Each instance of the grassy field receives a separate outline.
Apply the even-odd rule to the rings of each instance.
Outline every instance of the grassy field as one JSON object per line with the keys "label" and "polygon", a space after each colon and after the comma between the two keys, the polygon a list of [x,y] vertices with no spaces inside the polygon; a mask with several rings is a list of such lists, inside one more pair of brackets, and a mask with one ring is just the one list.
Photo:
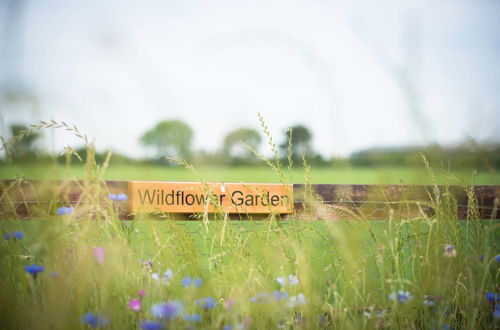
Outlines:
{"label": "grassy field", "polygon": [[[155,330],[164,329],[424,329],[479,329],[500,327],[500,275],[499,222],[477,220],[459,221],[456,216],[456,203],[450,194],[438,189],[429,205],[435,212],[408,218],[396,212],[389,221],[365,221],[359,214],[342,221],[298,221],[292,216],[290,221],[282,221],[274,214],[261,221],[232,221],[223,213],[199,214],[201,220],[179,221],[166,214],[153,217],[140,213],[133,222],[118,220],[117,206],[96,183],[85,187],[82,202],[63,215],[54,215],[53,210],[41,216],[42,220],[20,221],[1,219],[0,232],[0,329],[86,329],[90,328]],[[433,183],[426,170],[399,168],[367,169],[363,168],[321,169],[312,170],[312,183]],[[197,177],[187,169],[155,166],[111,166],[101,178],[112,180],[139,180],[196,181]],[[205,181],[277,182],[277,177],[269,168],[200,168],[199,173]],[[83,167],[48,167],[34,164],[0,168],[0,178],[26,177],[36,179],[84,178]],[[436,172],[438,182],[460,183],[452,177],[459,176],[471,183],[471,171],[459,171],[446,175]],[[476,184],[498,184],[493,173],[478,173]],[[304,182],[302,170],[295,169],[290,182]]]}
{"label": "grassy field", "polygon": [[[431,184],[432,180],[423,166],[420,168],[407,168],[403,167],[389,168],[312,168],[312,183],[339,184]],[[180,167],[165,167],[150,165],[112,165],[104,172],[103,179],[108,180],[150,180],[173,181],[198,181],[197,177],[187,169]],[[273,171],[265,167],[201,167],[196,169],[200,175],[205,181],[228,182],[278,182],[279,178]],[[0,168],[0,179],[6,179],[20,177],[24,177],[32,179],[59,179],[75,177],[79,179],[83,178],[84,171],[82,166],[72,166],[70,170],[62,166],[54,166],[27,164],[12,166],[3,164]],[[500,177],[497,172],[478,172],[476,178],[476,184],[483,184],[496,185],[500,184]],[[472,169],[451,170],[451,173],[468,183],[472,183]],[[290,183],[304,183],[304,171],[300,168],[294,168],[290,177]],[[446,176],[450,184],[459,184],[459,181],[444,175],[439,169],[434,171],[438,183],[444,183]]]}

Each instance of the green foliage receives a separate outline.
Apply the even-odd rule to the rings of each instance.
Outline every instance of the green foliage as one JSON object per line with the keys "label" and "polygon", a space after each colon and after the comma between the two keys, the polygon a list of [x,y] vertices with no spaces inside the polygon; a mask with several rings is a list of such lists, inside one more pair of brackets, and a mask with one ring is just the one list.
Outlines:
{"label": "green foliage", "polygon": [[192,154],[191,145],[193,137],[192,129],[185,123],[179,120],[169,120],[160,122],[151,129],[145,132],[141,139],[141,141],[144,145],[155,149],[157,158],[173,157],[177,158],[190,159]]}
{"label": "green foliage", "polygon": [[[36,143],[42,135],[38,131],[28,135],[17,143],[13,145],[9,151],[11,157],[15,159],[24,158],[34,157],[37,151]],[[18,136],[24,132],[28,131],[28,126],[21,124],[14,124],[10,126],[11,136]]]}
{"label": "green foliage", "polygon": [[291,153],[293,158],[293,162],[300,166],[303,154],[308,159],[316,155],[311,146],[312,138],[312,134],[308,128],[302,125],[295,125],[285,132],[285,141],[280,145],[283,155],[290,154],[289,148],[291,147]]}
{"label": "green foliage", "polygon": [[257,151],[262,141],[260,134],[256,130],[247,128],[239,128],[228,133],[224,139],[223,146],[223,151],[225,155],[231,159],[231,164],[238,165],[255,163],[256,158],[252,156],[254,154],[246,147],[248,146]]}

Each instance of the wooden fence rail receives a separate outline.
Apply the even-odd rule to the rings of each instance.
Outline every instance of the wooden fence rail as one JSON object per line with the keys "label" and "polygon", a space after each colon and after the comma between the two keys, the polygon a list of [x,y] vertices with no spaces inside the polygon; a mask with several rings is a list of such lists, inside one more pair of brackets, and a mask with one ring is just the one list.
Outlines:
{"label": "wooden fence rail", "polygon": [[[301,184],[293,184],[293,207],[296,219],[329,219],[333,220],[354,219],[382,220],[393,218],[417,218],[433,214],[438,210],[444,208],[453,213],[459,219],[477,218],[482,219],[500,219],[499,205],[500,195],[500,186],[478,185],[466,189],[460,186],[403,185],[325,184],[315,184],[308,186]],[[59,206],[71,206],[76,208],[92,201],[107,200],[109,194],[127,194],[129,185],[128,181],[103,181],[89,185],[82,181],[2,180],[0,184],[0,215],[2,219],[37,219],[55,213]],[[122,219],[133,219],[128,201],[114,203]],[[245,215],[238,214],[230,216],[235,219],[246,219]],[[176,217],[189,219],[189,214],[181,214]],[[265,218],[265,215],[252,215],[253,219]],[[291,216],[283,213],[282,218],[287,219]],[[475,203],[471,203],[471,198],[475,199]]]}

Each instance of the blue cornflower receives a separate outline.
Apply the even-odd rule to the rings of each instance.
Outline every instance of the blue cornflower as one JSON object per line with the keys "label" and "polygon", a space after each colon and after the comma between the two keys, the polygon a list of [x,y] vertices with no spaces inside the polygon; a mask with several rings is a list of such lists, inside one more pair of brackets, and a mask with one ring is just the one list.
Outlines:
{"label": "blue cornflower", "polygon": [[199,314],[193,314],[191,315],[187,314],[183,316],[183,318],[185,321],[189,321],[197,323],[201,321],[201,315]]}
{"label": "blue cornflower", "polygon": [[189,277],[184,277],[181,282],[184,287],[188,287],[192,285],[198,288],[199,287],[202,285],[203,281],[200,277],[193,279]]}
{"label": "blue cornflower", "polygon": [[287,299],[289,295],[288,294],[287,292],[281,292],[277,290],[274,291],[274,296],[276,300],[278,300]]}
{"label": "blue cornflower", "polygon": [[251,301],[255,303],[267,303],[269,302],[269,298],[268,294],[264,293],[258,293],[257,296],[254,296],[250,298]]}
{"label": "blue cornflower", "polygon": [[494,310],[493,315],[492,315],[494,319],[496,319],[500,318],[500,303],[496,303],[495,306]]}
{"label": "blue cornflower", "polygon": [[116,201],[117,195],[115,194],[110,193],[109,195],[108,193],[108,198],[113,201]]}
{"label": "blue cornflower", "polygon": [[213,299],[214,298],[210,296],[205,298],[196,300],[196,303],[206,309],[212,309],[217,305],[217,301]]}
{"label": "blue cornflower", "polygon": [[162,330],[163,328],[163,324],[159,322],[149,321],[143,321],[140,325],[141,329],[144,330]]}
{"label": "blue cornflower", "polygon": [[500,263],[500,254],[496,256],[495,259],[497,262],[498,263]]}
{"label": "blue cornflower", "polygon": [[183,310],[184,308],[182,303],[178,301],[170,301],[162,303],[153,305],[152,310],[152,315],[159,318],[169,319],[173,319],[177,317]]}
{"label": "blue cornflower", "polygon": [[102,316],[96,315],[91,312],[87,312],[81,319],[82,322],[93,328],[101,327],[106,326],[108,322],[106,318]]}
{"label": "blue cornflower", "polygon": [[58,208],[56,213],[58,214],[56,215],[64,215],[69,214],[73,212],[73,208],[71,207],[67,207],[63,206]]}
{"label": "blue cornflower", "polygon": [[405,303],[413,299],[413,297],[409,291],[398,290],[400,291],[396,292],[398,293],[394,292],[389,295],[389,299],[394,301],[398,301],[400,303]]}
{"label": "blue cornflower", "polygon": [[7,240],[10,240],[12,238],[16,240],[20,240],[23,239],[24,235],[23,232],[19,231],[14,231],[16,232],[8,233],[4,234],[4,238]]}
{"label": "blue cornflower", "polygon": [[223,329],[224,330],[232,330],[232,326],[230,325],[225,325]]}
{"label": "blue cornflower", "polygon": [[118,194],[116,197],[116,201],[124,201],[128,200],[128,196],[126,194],[122,193]]}
{"label": "blue cornflower", "polygon": [[485,294],[486,299],[491,302],[500,302],[500,294],[496,294],[492,292],[489,292]]}
{"label": "blue cornflower", "polygon": [[33,276],[33,278],[36,278],[38,273],[42,272],[44,271],[44,267],[41,265],[39,266],[35,264],[33,264],[31,265],[25,266],[25,270]]}

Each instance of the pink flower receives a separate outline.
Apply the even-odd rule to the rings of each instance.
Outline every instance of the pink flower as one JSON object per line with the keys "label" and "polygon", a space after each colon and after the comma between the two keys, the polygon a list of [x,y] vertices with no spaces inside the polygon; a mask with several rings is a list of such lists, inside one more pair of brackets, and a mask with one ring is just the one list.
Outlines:
{"label": "pink flower", "polygon": [[233,307],[235,302],[233,298],[229,298],[225,301],[224,306],[224,308],[227,310],[233,309],[231,308]]}
{"label": "pink flower", "polygon": [[131,300],[129,303],[129,307],[133,310],[137,312],[139,312],[141,308],[141,301],[139,300]]}
{"label": "pink flower", "polygon": [[93,252],[97,262],[101,264],[103,264],[105,261],[105,252],[104,248],[97,246],[98,247],[94,247]]}
{"label": "pink flower", "polygon": [[145,296],[145,290],[140,290],[138,293],[139,297],[142,298]]}

